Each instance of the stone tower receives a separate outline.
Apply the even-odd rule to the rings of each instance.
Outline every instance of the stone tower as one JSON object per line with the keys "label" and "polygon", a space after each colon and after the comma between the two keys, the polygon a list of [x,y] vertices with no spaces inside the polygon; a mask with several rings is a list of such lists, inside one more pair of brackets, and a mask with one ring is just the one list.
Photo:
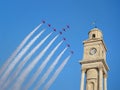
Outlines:
{"label": "stone tower", "polygon": [[107,90],[107,71],[109,70],[108,66],[106,62],[106,52],[107,50],[105,44],[103,40],[103,36],[101,31],[97,28],[92,29],[89,33],[88,32],[89,36],[88,40],[83,41],[84,47],[84,53],[83,58],[80,62],[81,66],[82,64],[82,68],[81,72],[82,70],[81,81],[80,90],[85,90],[86,87],[86,90]]}

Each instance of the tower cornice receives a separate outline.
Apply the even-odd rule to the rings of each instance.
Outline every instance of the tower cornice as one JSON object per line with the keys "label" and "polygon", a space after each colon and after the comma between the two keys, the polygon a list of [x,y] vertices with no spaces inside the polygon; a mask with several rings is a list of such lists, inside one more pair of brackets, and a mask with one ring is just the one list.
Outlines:
{"label": "tower cornice", "polygon": [[107,72],[108,70],[109,72],[109,68],[107,64],[104,59],[99,59],[97,60],[82,60],[78,62],[81,64],[85,64],[98,62],[102,62]]}

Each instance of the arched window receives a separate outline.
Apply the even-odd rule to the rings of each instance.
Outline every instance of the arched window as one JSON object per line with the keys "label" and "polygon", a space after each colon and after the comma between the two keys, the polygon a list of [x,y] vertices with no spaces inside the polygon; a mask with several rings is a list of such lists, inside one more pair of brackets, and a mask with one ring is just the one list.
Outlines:
{"label": "arched window", "polygon": [[92,38],[95,38],[96,37],[95,34],[92,34]]}

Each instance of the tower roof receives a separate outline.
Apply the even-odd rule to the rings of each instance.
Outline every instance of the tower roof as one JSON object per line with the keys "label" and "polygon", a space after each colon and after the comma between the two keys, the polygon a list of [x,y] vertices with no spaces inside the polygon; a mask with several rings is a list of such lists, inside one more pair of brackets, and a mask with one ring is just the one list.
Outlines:
{"label": "tower roof", "polygon": [[96,28],[91,29],[88,34],[91,32],[97,31],[102,33],[102,32],[99,28],[95,27]]}
{"label": "tower roof", "polygon": [[88,34],[89,34],[89,39],[99,39],[97,38],[102,39],[103,38],[102,31],[101,30],[97,28],[94,28],[90,30]]}

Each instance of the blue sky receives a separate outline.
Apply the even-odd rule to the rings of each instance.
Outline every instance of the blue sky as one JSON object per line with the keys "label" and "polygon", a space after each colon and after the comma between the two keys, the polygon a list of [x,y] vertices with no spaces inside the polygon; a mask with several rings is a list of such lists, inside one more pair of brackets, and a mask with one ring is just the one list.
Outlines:
{"label": "blue sky", "polygon": [[80,79],[81,75],[80,68],[81,70],[81,65],[79,65],[78,61],[82,59],[83,55],[83,46],[82,42],[88,38],[88,32],[95,26],[91,24],[93,23],[91,22],[96,22],[96,26],[103,32],[104,38],[105,43],[107,48],[107,62],[110,68],[110,70],[108,73],[108,90],[115,90],[120,89],[119,84],[119,78],[120,74],[119,69],[119,62],[120,64],[119,57],[120,45],[119,38],[120,32],[119,28],[120,24],[120,7],[119,5],[120,1],[118,0],[58,0],[60,1],[54,0],[1,0],[0,3],[0,56],[0,66],[4,65],[3,64],[11,54],[17,47],[24,38],[29,33],[42,21],[40,20],[46,20],[46,22],[51,24],[54,27],[60,29],[64,27],[68,24],[70,25],[70,30],[69,30],[63,34],[67,39],[70,44],[72,49],[74,50],[74,54],[56,80],[52,85],[49,90],[79,90],[80,84]]}

